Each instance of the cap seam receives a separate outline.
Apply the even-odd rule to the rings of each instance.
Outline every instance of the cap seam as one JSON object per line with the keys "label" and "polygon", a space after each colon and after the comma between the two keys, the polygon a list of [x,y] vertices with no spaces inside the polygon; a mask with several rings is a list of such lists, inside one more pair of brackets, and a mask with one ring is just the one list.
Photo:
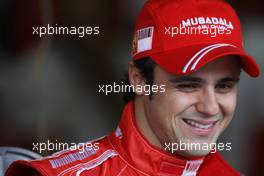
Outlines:
{"label": "cap seam", "polygon": [[[156,33],[156,38],[157,36],[158,41],[160,41],[159,46],[160,44],[163,51],[164,47],[164,43],[161,39],[160,35],[161,35],[159,30],[158,29],[160,25],[161,27],[163,23],[160,21],[162,21],[159,16],[155,14],[154,10],[159,8],[160,7],[160,3],[159,6],[156,8],[152,7],[154,6],[149,5],[148,4],[149,8],[147,8],[148,12],[150,13],[151,17],[154,22],[154,33]],[[152,45],[153,43],[154,43],[153,41]],[[153,45],[152,46],[153,49]]]}

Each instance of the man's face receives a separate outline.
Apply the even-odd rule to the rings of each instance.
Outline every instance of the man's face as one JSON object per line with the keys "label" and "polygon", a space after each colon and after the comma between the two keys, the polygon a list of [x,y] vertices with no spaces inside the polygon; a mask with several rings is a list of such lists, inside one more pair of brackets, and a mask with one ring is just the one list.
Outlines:
{"label": "man's face", "polygon": [[[166,144],[171,143],[200,144],[201,147],[205,142],[206,144],[215,143],[219,136],[229,124],[234,114],[236,105],[237,89],[237,83],[239,79],[240,71],[240,66],[237,60],[230,57],[218,59],[206,65],[196,72],[187,76],[176,76],[167,72],[158,66],[154,70],[154,84],[160,85],[163,84],[167,87],[165,93],[154,93],[152,99],[147,96],[143,97],[144,110],[147,124],[150,130],[144,132],[149,133],[157,138],[163,148]],[[185,156],[203,156],[209,153],[209,150],[195,148],[197,149],[181,151],[179,150],[175,153]]]}

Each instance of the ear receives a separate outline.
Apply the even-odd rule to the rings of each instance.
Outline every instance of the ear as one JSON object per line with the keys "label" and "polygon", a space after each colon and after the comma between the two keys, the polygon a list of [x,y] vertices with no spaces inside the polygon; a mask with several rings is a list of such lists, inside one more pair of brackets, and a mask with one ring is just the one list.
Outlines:
{"label": "ear", "polygon": [[[129,65],[128,71],[129,81],[132,86],[134,86],[135,94],[138,95],[144,95],[143,87],[145,86],[146,82],[145,83],[145,78],[143,77],[142,76],[139,69],[134,65],[133,61],[131,61],[130,60]],[[137,87],[138,87],[140,86],[143,88],[141,89],[137,89]]]}

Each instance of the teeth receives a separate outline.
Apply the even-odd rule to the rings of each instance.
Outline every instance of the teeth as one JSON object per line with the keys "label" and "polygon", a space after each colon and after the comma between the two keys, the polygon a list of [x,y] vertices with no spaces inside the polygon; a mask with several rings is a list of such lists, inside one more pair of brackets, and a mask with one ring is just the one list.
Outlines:
{"label": "teeth", "polygon": [[207,129],[213,126],[213,123],[205,125],[203,124],[201,124],[189,119],[186,119],[186,122],[191,125],[195,127],[203,129]]}

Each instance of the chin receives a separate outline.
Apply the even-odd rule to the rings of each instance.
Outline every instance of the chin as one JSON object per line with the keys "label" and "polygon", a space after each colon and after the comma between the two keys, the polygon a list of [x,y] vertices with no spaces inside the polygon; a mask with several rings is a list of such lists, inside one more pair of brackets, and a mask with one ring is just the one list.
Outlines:
{"label": "chin", "polygon": [[210,152],[215,153],[215,147],[212,145],[217,143],[213,141],[216,141],[213,139],[206,139],[208,140],[202,139],[195,139],[190,141],[189,140],[181,141],[184,143],[189,147],[185,148],[185,150],[178,150],[177,153],[178,154],[187,158],[198,157],[202,157],[208,155]]}
{"label": "chin", "polygon": [[183,153],[182,153],[184,157],[188,158],[197,157],[202,157],[208,155],[210,152],[210,150],[185,150],[187,151],[183,151]]}

